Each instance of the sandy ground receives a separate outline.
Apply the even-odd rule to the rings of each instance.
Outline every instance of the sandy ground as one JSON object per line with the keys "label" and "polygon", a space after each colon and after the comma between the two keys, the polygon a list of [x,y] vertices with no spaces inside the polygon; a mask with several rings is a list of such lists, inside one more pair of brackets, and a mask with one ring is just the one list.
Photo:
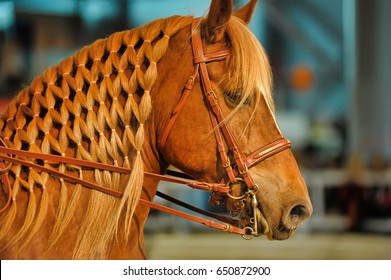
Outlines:
{"label": "sandy ground", "polygon": [[269,241],[263,237],[258,238],[248,241],[244,240],[241,236],[227,233],[151,233],[146,235],[146,242],[148,259],[173,260],[209,259],[213,260],[232,259],[244,259],[291,260],[342,260],[347,259],[354,260],[358,260],[362,259],[367,260],[391,260],[391,235],[354,234],[346,233],[297,233],[288,240],[282,241]]}

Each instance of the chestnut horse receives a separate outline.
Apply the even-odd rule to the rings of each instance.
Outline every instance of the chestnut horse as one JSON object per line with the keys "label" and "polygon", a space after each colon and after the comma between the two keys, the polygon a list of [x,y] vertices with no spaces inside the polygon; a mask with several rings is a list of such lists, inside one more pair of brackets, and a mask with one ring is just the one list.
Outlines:
{"label": "chestnut horse", "polygon": [[[116,33],[105,39],[99,40],[46,71],[20,92],[0,118],[1,178],[0,259],[146,259],[143,229],[159,183],[170,164],[197,180],[188,184],[210,190],[213,203],[226,203],[228,209],[239,220],[235,226],[224,224],[222,230],[257,236],[264,234],[270,239],[286,239],[312,214],[312,207],[306,186],[286,139],[282,135],[276,123],[271,89],[272,83],[270,66],[264,50],[247,27],[257,1],[252,0],[233,14],[232,1],[213,0],[207,17],[196,20],[191,17],[176,16],[157,20],[136,29]],[[91,163],[97,163],[108,168],[96,167]]]}

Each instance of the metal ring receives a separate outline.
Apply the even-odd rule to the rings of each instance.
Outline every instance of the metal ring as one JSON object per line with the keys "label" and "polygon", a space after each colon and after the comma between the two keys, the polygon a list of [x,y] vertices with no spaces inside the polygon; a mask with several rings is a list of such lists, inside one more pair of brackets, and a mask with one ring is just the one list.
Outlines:
{"label": "metal ring", "polygon": [[232,199],[236,200],[240,200],[244,199],[247,195],[247,193],[241,196],[237,197],[232,195],[228,193],[227,192],[227,196]]}
{"label": "metal ring", "polygon": [[[255,196],[259,190],[259,186],[256,184],[254,184],[253,188],[248,190],[248,191],[250,194]],[[255,190],[253,189],[256,188]]]}
{"label": "metal ring", "polygon": [[[228,192],[227,191],[227,196],[232,199],[237,200],[241,200],[245,198],[247,198],[245,197],[249,194],[248,193],[247,191],[244,195],[240,196],[237,197],[232,195]],[[240,181],[245,183],[243,179],[241,178],[234,178],[238,181]],[[229,182],[225,185],[228,187],[230,187],[232,183],[230,182]]]}
{"label": "metal ring", "polygon": [[245,227],[242,229],[247,230],[251,231],[250,232],[249,234],[244,234],[243,233],[242,238],[246,240],[250,240],[254,238],[255,234],[254,236],[254,232],[253,228],[249,227]]}

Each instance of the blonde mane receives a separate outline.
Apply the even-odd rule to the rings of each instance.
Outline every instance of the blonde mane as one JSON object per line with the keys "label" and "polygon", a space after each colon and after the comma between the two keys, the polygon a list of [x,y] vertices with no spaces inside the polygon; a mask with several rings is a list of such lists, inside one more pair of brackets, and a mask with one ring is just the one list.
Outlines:
{"label": "blonde mane", "polygon": [[[33,81],[30,87],[24,88],[0,119],[1,137],[9,147],[43,153],[49,153],[132,168],[132,172],[123,191],[120,175],[115,173],[94,171],[94,179],[98,185],[124,192],[123,198],[119,200],[95,191],[91,191],[84,219],[79,229],[78,238],[73,257],[79,259],[104,258],[113,239],[128,239],[130,235],[131,221],[142,190],[144,166],[140,153],[144,142],[144,124],[148,118],[152,107],[150,92],[157,78],[157,64],[167,50],[170,38],[182,28],[190,24],[192,17],[173,17],[157,20],[139,28],[114,34],[106,39],[102,39],[84,48],[74,56],[64,60],[58,65],[49,69]],[[23,226],[5,247],[9,247],[19,243],[28,244],[44,223],[48,210],[49,193],[54,191],[45,187],[51,179],[49,174],[27,169],[16,165],[11,168],[10,175],[13,181],[11,209],[1,219],[0,240],[9,232],[17,213],[18,193],[24,188],[29,194],[26,216]],[[80,205],[79,201],[82,194],[80,185],[72,186],[72,194],[69,199],[69,185],[60,178],[60,192],[55,224],[51,236],[50,242],[52,246],[61,238]],[[57,169],[62,172],[76,172],[80,178],[84,177],[81,168],[64,164],[54,164],[43,162],[45,166]],[[120,220],[125,222],[125,230],[120,237],[118,227]]]}
{"label": "blonde mane", "polygon": [[256,104],[259,104],[259,98],[263,95],[272,113],[274,113],[274,102],[272,92],[272,73],[269,61],[266,52],[262,46],[246,24],[234,15],[227,24],[226,30],[230,41],[230,54],[227,63],[227,69],[219,85],[225,93],[239,98],[240,102],[227,118],[228,119],[232,116],[245,104],[248,99],[254,99]]}
{"label": "blonde mane", "polygon": [[[99,259],[107,257],[106,253],[113,240],[127,240],[130,235],[132,219],[142,191],[144,166],[141,155],[144,138],[144,125],[148,118],[152,107],[150,93],[157,78],[157,64],[168,48],[170,37],[192,22],[192,17],[173,17],[157,20],[139,28],[116,33],[105,39],[101,39],[46,71],[21,92],[0,118],[0,135],[8,147],[42,153],[60,155],[121,166],[133,170],[124,187],[120,174],[93,170],[94,181],[101,186],[124,192],[123,198],[119,199],[94,191],[90,192],[82,223],[78,229],[78,237],[73,257],[77,259]],[[245,24],[233,16],[227,26],[232,51],[227,62],[227,70],[220,84],[227,94],[241,93],[241,100],[232,115],[244,104],[247,98],[258,98],[263,94],[272,111],[274,107],[271,93],[272,81],[268,59],[260,44]],[[11,209],[1,216],[0,240],[8,234],[15,220],[18,210],[18,194],[23,190],[28,193],[28,202],[24,223],[18,232],[3,249],[19,244],[27,245],[45,222],[49,207],[51,193],[55,191],[46,187],[53,179],[48,173],[35,171],[15,164],[9,174],[13,182]],[[80,200],[83,195],[82,186],[68,183],[58,178],[59,189],[56,219],[50,238],[50,243],[52,247],[62,238],[76,213],[80,214]],[[50,168],[55,168],[62,172],[72,172],[82,178],[88,174],[79,167],[45,162],[36,162]],[[119,232],[119,223],[125,223],[125,232]]]}

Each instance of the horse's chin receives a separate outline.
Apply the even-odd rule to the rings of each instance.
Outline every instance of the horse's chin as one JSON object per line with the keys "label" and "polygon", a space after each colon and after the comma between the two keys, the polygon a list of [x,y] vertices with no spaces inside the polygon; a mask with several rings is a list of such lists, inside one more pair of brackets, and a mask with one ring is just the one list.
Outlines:
{"label": "horse's chin", "polygon": [[285,227],[281,221],[280,221],[278,225],[274,227],[274,229],[273,233],[269,236],[268,237],[269,240],[284,240],[288,239],[293,235],[296,230],[296,226],[295,228],[289,228]]}

